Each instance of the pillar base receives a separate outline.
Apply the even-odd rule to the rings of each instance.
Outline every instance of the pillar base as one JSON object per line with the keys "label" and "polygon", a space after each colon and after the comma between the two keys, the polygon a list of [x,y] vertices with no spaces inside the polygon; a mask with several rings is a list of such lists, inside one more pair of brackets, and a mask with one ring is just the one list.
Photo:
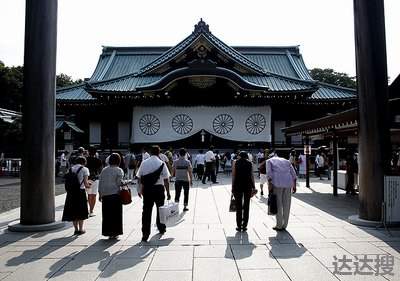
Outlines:
{"label": "pillar base", "polygon": [[384,227],[383,222],[379,221],[374,221],[361,219],[359,216],[360,215],[352,215],[348,217],[348,222],[350,222],[352,224],[359,226],[369,227],[373,227],[377,228],[380,227]]}
{"label": "pillar base", "polygon": [[21,222],[17,221],[16,222],[10,223],[8,226],[8,230],[14,232],[35,232],[48,231],[64,227],[66,223],[62,221],[58,221],[46,224],[32,225],[24,225],[19,223]]}

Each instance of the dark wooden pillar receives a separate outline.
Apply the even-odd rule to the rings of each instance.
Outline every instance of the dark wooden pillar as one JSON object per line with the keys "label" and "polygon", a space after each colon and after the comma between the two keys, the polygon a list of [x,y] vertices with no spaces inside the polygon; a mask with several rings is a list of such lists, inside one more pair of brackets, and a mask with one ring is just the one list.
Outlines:
{"label": "dark wooden pillar", "polygon": [[[306,154],[305,153],[306,159],[306,187],[310,188],[310,180],[309,163],[309,158],[310,154],[309,153],[311,153],[311,149],[310,152]],[[306,135],[305,138],[305,145],[309,146],[309,136]]]}
{"label": "dark wooden pillar", "polygon": [[24,83],[23,124],[24,144],[22,158],[21,191],[21,216],[20,221],[22,225],[33,225],[48,224],[55,221],[54,191],[55,163],[55,90],[57,23],[57,0],[26,0],[25,40],[24,67]]}
{"label": "dark wooden pillar", "polygon": [[336,196],[338,195],[338,144],[337,137],[334,133],[332,141],[333,149],[333,195]]}
{"label": "dark wooden pillar", "polygon": [[359,169],[360,177],[360,191],[359,198],[360,202],[359,217],[364,220],[377,221],[381,221],[381,207],[383,200],[384,174],[385,168],[388,164],[388,154],[387,149],[390,149],[390,145],[388,125],[388,109],[387,102],[388,98],[387,85],[388,81],[387,74],[384,10],[384,0],[378,0],[367,1],[363,0],[354,0],[355,38],[358,93],[359,97],[359,151],[360,165]]}

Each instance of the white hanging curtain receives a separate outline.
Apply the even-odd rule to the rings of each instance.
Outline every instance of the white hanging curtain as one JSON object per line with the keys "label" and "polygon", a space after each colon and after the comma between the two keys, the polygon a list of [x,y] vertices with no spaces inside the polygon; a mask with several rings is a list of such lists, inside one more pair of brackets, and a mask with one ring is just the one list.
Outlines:
{"label": "white hanging curtain", "polygon": [[270,106],[235,106],[219,107],[205,106],[183,107],[166,106],[154,107],[145,107],[139,106],[133,108],[132,128],[131,143],[159,143],[184,139],[204,130],[216,136],[229,140],[247,142],[271,142],[271,110]]}

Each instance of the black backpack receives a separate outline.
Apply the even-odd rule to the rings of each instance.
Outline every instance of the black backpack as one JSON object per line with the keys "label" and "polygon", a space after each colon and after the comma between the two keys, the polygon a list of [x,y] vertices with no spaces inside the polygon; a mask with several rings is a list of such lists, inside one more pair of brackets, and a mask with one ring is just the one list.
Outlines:
{"label": "black backpack", "polygon": [[70,168],[68,172],[65,176],[65,190],[68,192],[75,192],[79,190],[82,183],[79,180],[78,175],[81,170],[84,167],[82,166],[75,172],[77,173],[72,172],[72,168]]}

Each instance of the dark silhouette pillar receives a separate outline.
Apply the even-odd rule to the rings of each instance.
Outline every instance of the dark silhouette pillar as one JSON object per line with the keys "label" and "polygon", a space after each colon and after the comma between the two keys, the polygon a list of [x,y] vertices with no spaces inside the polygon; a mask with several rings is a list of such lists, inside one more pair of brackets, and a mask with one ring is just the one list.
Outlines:
{"label": "dark silhouette pillar", "polygon": [[[310,188],[310,180],[309,163],[309,157],[311,153],[311,148],[309,152],[305,154],[306,158],[306,187],[309,188]],[[308,146],[309,144],[309,137],[307,134],[305,137],[305,145]]]}
{"label": "dark silhouette pillar", "polygon": [[372,221],[380,221],[383,198],[384,182],[384,175],[388,162],[388,149],[390,149],[390,144],[388,124],[388,93],[387,86],[388,82],[387,73],[384,10],[384,0],[354,0],[355,39],[356,57],[357,79],[359,100],[358,104],[359,108],[359,151],[360,165],[359,169],[360,187],[359,202],[360,200],[359,215],[360,219]]}
{"label": "dark silhouette pillar", "polygon": [[24,142],[22,154],[21,189],[21,210],[20,225],[10,225],[10,229],[18,231],[33,230],[42,230],[54,228],[62,224],[55,223],[54,180],[55,176],[55,91],[57,24],[57,0],[26,0],[25,34],[23,104],[23,130]]}
{"label": "dark silhouette pillar", "polygon": [[336,196],[338,195],[338,143],[336,134],[333,134],[332,140],[333,152],[333,185],[332,183],[333,189],[333,195]]}

